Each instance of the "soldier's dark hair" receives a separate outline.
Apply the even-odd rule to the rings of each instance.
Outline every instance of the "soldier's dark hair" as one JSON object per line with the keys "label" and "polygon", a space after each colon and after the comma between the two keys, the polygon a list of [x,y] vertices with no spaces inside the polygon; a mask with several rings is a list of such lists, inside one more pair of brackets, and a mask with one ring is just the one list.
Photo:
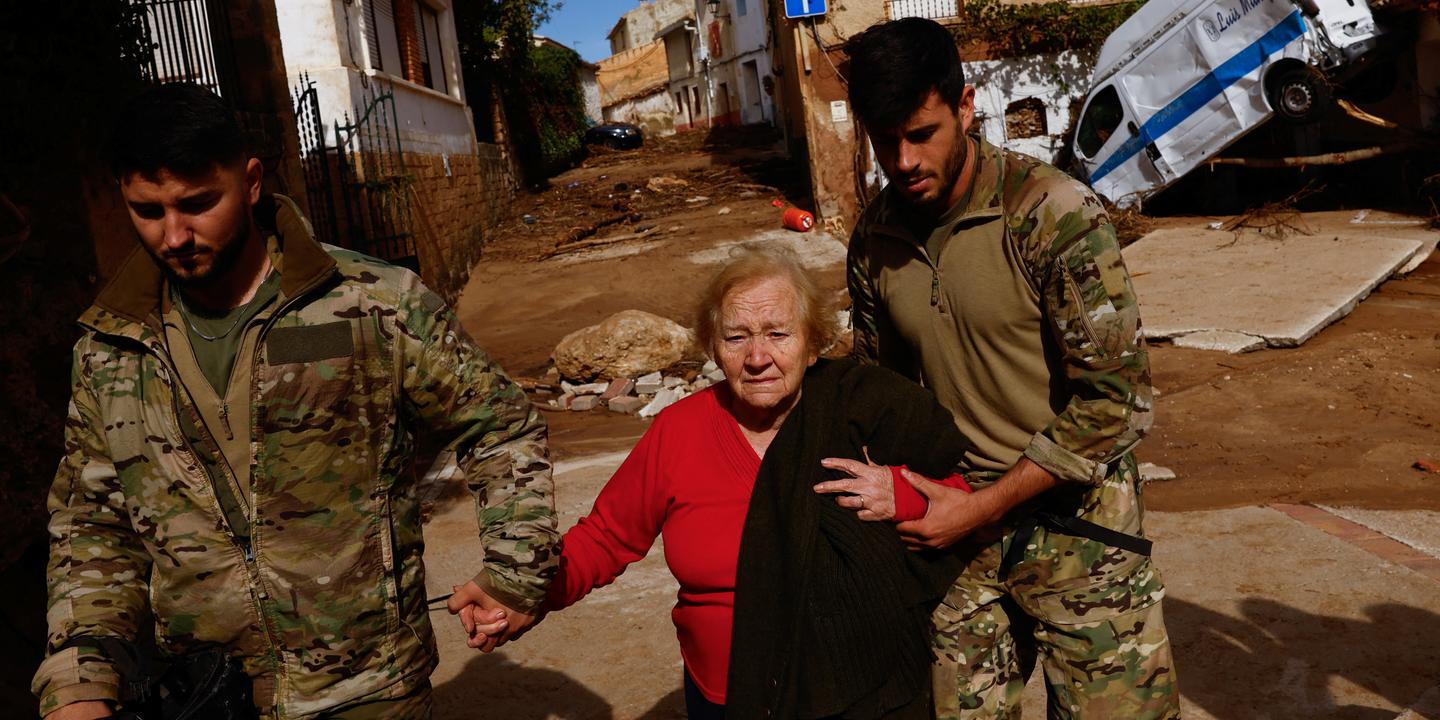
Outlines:
{"label": "soldier's dark hair", "polygon": [[891,129],[899,126],[923,105],[931,90],[937,91],[941,99],[953,109],[957,109],[965,87],[964,73],[955,39],[943,26],[933,20],[911,17],[876,25],[851,38],[845,47],[849,60],[849,98],[854,111],[864,125],[875,130]]}
{"label": "soldier's dark hair", "polygon": [[112,171],[118,179],[134,173],[154,177],[161,169],[183,176],[203,175],[217,165],[228,165],[246,158],[246,140],[233,111],[209,89],[192,83],[170,83],[150,88],[129,100],[119,108],[108,139],[108,159]]}

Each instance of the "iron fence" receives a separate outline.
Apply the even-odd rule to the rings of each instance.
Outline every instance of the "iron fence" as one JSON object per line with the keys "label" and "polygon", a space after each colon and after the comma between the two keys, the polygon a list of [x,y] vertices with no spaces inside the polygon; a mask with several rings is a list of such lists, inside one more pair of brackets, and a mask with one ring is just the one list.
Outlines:
{"label": "iron fence", "polygon": [[317,88],[306,72],[301,74],[299,83],[294,89],[293,99],[302,168],[304,177],[312,227],[318,239],[331,244],[338,244],[335,195],[336,189],[333,179],[335,155],[327,145],[325,124],[321,115]]}
{"label": "iron fence", "polygon": [[351,234],[356,248],[381,259],[402,264],[415,264],[417,256],[414,236],[411,230],[411,197],[413,180],[404,166],[393,92],[386,91],[378,95],[371,95],[364,106],[355,108],[356,120],[352,123],[348,112],[343,123],[336,121],[334,128],[340,179],[346,214],[347,232]]}

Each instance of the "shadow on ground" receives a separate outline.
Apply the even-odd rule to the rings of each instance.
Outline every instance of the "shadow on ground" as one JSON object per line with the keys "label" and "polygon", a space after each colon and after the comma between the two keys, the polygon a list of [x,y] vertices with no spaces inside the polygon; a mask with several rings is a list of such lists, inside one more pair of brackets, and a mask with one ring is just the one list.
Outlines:
{"label": "shadow on ground", "polygon": [[659,700],[648,710],[638,715],[617,712],[600,694],[561,672],[544,668],[519,665],[499,655],[482,655],[471,660],[457,677],[435,688],[435,719],[440,720],[481,717],[515,720],[673,720],[685,717],[683,689],[677,687]]}
{"label": "shadow on ground", "polygon": [[1240,617],[1233,617],[1172,597],[1165,601],[1166,622],[1176,654],[1182,695],[1216,718],[1329,718],[1351,720],[1392,720],[1395,710],[1363,705],[1355,700],[1384,698],[1391,707],[1407,707],[1440,680],[1440,614],[1389,602],[1366,607],[1364,620],[1314,614],[1265,599],[1245,599],[1239,604]]}

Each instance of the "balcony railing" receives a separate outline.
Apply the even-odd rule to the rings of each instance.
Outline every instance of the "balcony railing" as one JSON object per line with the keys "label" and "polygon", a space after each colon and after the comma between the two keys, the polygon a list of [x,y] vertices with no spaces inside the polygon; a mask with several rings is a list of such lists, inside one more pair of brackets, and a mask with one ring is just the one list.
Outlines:
{"label": "balcony railing", "polygon": [[961,4],[961,0],[887,0],[887,9],[891,20],[909,17],[919,17],[937,20],[949,20],[958,18]]}

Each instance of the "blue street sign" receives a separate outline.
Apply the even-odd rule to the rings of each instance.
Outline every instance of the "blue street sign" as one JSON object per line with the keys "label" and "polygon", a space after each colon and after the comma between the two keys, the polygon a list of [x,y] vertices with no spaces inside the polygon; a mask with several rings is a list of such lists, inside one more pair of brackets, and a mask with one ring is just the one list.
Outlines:
{"label": "blue street sign", "polygon": [[793,19],[823,15],[826,11],[826,0],[785,0],[786,15],[787,19]]}

